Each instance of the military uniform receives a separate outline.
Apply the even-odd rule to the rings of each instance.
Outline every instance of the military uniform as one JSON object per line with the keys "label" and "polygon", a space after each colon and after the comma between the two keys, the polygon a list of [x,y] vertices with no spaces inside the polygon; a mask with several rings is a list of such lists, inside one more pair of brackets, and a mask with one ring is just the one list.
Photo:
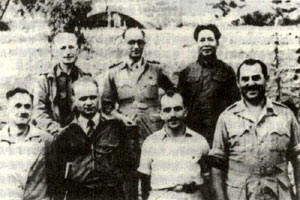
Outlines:
{"label": "military uniform", "polygon": [[244,101],[240,101],[232,105],[221,114],[216,127],[213,147],[210,153],[212,160],[219,160],[219,166],[227,166],[226,173],[226,189],[229,200],[268,199],[277,199],[288,200],[292,199],[291,186],[287,171],[288,161],[295,162],[299,154],[300,146],[300,139],[299,126],[295,117],[291,111],[285,106],[279,103],[267,99],[262,114],[257,122],[248,111]]}
{"label": "military uniform", "polygon": [[38,80],[34,90],[34,113],[33,120],[38,127],[51,133],[55,132],[61,127],[65,126],[72,121],[73,117],[72,112],[72,83],[81,77],[86,76],[90,74],[84,72],[76,66],[74,66],[69,74],[64,73],[58,63],[50,71],[46,73],[41,74]]}
{"label": "military uniform", "polygon": [[[102,109],[104,113],[109,113],[117,107],[120,113],[128,117],[133,118],[137,125],[136,127],[127,127],[127,135],[131,144],[131,150],[132,164],[131,168],[135,171],[135,175],[129,175],[128,179],[138,179],[133,176],[137,176],[136,171],[138,165],[140,153],[140,145],[147,136],[160,129],[163,124],[159,116],[159,88],[166,90],[173,87],[172,83],[164,73],[159,63],[154,61],[149,61],[142,58],[137,64],[131,65],[128,60],[126,60],[110,67],[107,77],[104,84],[104,89],[102,97]],[[138,187],[136,182],[135,184],[128,187],[131,188]],[[133,199],[136,197],[129,197],[126,199]]]}
{"label": "military uniform", "polygon": [[239,91],[236,84],[235,74],[232,68],[221,60],[216,59],[210,63],[206,62],[202,59],[199,60],[189,65],[184,70],[180,72],[179,77],[178,87],[182,94],[187,104],[188,114],[186,119],[186,123],[190,128],[203,135],[207,140],[211,146],[212,144],[215,127],[218,117],[223,110],[227,107],[239,99]]}

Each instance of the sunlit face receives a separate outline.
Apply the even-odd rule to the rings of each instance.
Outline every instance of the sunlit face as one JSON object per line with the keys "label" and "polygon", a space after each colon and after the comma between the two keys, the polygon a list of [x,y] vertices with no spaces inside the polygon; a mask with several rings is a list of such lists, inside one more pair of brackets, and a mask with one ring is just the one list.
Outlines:
{"label": "sunlit face", "polygon": [[181,96],[178,94],[174,94],[173,98],[166,95],[163,96],[161,100],[161,110],[160,112],[161,118],[170,129],[177,129],[183,126],[185,117],[187,113],[185,108],[183,104],[183,101],[182,96]]}
{"label": "sunlit face", "polygon": [[28,94],[22,93],[18,93],[8,99],[8,108],[7,106],[8,112],[8,118],[9,122],[19,126],[20,125],[27,125],[29,122],[31,118],[33,108],[32,104],[32,100],[30,96]]}
{"label": "sunlit face", "polygon": [[126,31],[125,38],[125,40],[129,57],[136,60],[141,58],[144,50],[145,43],[145,39],[140,29],[128,29],[130,30]]}
{"label": "sunlit face", "polygon": [[77,43],[77,39],[75,35],[71,33],[67,33],[63,32],[64,33],[59,33],[59,34],[55,36],[53,46],[54,51],[54,55],[59,61],[59,62],[67,65],[71,65],[75,63],[76,61],[78,56],[79,50]]}
{"label": "sunlit face", "polygon": [[199,55],[206,56],[208,56],[216,54],[216,50],[217,50],[218,43],[213,32],[211,30],[203,29],[205,30],[201,30],[198,35],[198,42],[197,40],[198,47],[198,51]]}
{"label": "sunlit face", "polygon": [[238,85],[241,91],[241,93],[245,100],[251,103],[252,102],[256,102],[261,100],[265,97],[265,93],[266,81],[267,81],[263,75],[261,67],[259,63],[257,63],[253,65],[242,65],[240,69],[240,76],[238,81]]}
{"label": "sunlit face", "polygon": [[89,119],[93,117],[98,111],[99,107],[99,95],[97,86],[93,83],[91,82],[87,82],[85,83],[81,83],[74,86],[74,94],[73,98],[74,100],[74,104],[77,108],[80,114]]}

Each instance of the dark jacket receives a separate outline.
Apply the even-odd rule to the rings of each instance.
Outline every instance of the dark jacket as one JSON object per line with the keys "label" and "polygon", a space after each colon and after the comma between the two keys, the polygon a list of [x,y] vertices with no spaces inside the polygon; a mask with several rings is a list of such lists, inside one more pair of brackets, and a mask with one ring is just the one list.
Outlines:
{"label": "dark jacket", "polygon": [[[104,188],[112,188],[121,187],[123,180],[123,175],[127,169],[126,149],[127,151],[123,124],[116,120],[107,120],[101,119],[99,124],[97,125],[94,133],[89,138],[86,134],[75,120],[58,135],[53,143],[56,153],[56,164],[57,178],[55,190],[56,195],[56,199],[62,199],[68,189],[69,194],[75,194],[81,190],[86,190],[101,191],[106,189]],[[72,163],[72,167],[69,170],[68,178],[65,180],[67,163]]]}
{"label": "dark jacket", "polygon": [[212,144],[214,131],[218,117],[223,110],[240,98],[238,88],[236,84],[236,79],[235,74],[232,68],[221,60],[216,59],[210,63],[200,60],[190,64],[184,70],[180,72],[179,77],[178,88],[182,93],[188,109],[188,115],[186,119],[187,126],[204,136],[208,141],[211,146]]}

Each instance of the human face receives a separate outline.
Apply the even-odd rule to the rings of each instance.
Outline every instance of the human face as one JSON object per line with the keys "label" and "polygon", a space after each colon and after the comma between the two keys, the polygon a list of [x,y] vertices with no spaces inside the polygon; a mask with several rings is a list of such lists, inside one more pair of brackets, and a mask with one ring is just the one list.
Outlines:
{"label": "human face", "polygon": [[98,103],[99,98],[98,89],[95,84],[90,82],[85,82],[87,83],[80,83],[74,87],[74,103],[78,110],[81,115],[89,119],[91,119],[98,111],[99,105],[99,101]]}
{"label": "human face", "polygon": [[129,57],[134,60],[139,60],[142,56],[145,44],[145,40],[141,30],[135,29],[130,29],[126,32],[125,37],[125,41],[127,46]]}
{"label": "human face", "polygon": [[78,51],[79,51],[77,43],[77,39],[75,35],[71,33],[59,33],[54,39],[54,56],[58,59],[60,63],[67,65],[70,65],[75,63],[77,59],[78,55]]}
{"label": "human face", "polygon": [[178,129],[183,126],[184,122],[184,118],[186,117],[186,109],[184,108],[183,101],[182,97],[178,94],[174,94],[173,98],[166,95],[162,97],[161,102],[161,113],[160,111],[161,119],[164,120],[164,121],[168,128],[173,129]]}
{"label": "human face", "polygon": [[31,97],[27,94],[21,93],[17,93],[8,100],[8,110],[9,122],[18,126],[23,126],[28,124],[31,118],[33,106],[32,108],[32,101]]}
{"label": "human face", "polygon": [[209,56],[214,55],[216,54],[216,50],[218,45],[218,43],[213,32],[210,30],[203,30],[199,32],[198,37],[198,42],[197,40],[198,45],[198,49],[199,55],[205,56]]}
{"label": "human face", "polygon": [[262,101],[264,99],[265,95],[266,80],[262,72],[262,71],[261,67],[259,63],[257,63],[253,65],[242,65],[240,69],[240,76],[238,81],[238,85],[241,91],[241,93],[245,100],[250,103],[258,103]]}

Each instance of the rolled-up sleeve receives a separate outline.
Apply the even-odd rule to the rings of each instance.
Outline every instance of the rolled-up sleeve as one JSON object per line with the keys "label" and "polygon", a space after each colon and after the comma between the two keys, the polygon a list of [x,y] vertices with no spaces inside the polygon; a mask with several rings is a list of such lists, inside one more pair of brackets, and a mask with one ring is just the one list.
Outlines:
{"label": "rolled-up sleeve", "polygon": [[214,136],[213,145],[212,149],[210,150],[209,155],[210,157],[214,157],[220,159],[224,161],[226,160],[226,153],[227,141],[228,135],[225,122],[225,116],[222,114],[221,114],[217,122],[217,123]]}
{"label": "rolled-up sleeve", "polygon": [[153,149],[153,144],[150,143],[148,139],[146,139],[143,144],[142,146],[142,150],[141,155],[140,162],[138,170],[139,172],[147,175],[151,175],[151,163],[153,159],[152,160],[151,145]]}

